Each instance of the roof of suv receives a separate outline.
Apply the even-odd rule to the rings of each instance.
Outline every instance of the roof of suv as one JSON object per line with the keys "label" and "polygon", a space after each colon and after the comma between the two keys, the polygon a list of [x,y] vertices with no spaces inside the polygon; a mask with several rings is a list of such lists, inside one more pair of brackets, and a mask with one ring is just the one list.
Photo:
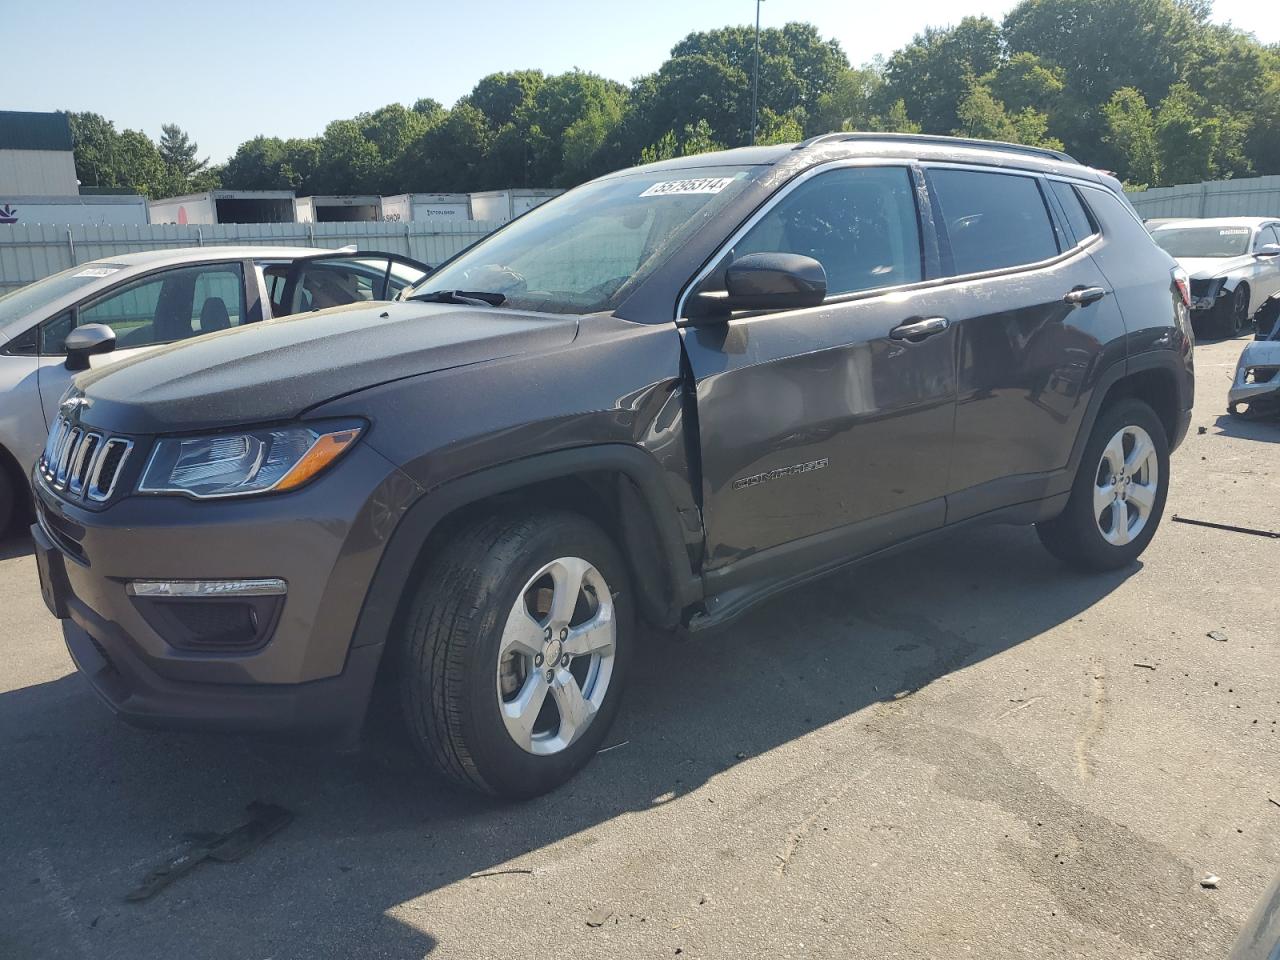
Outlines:
{"label": "roof of suv", "polygon": [[649,170],[675,169],[729,165],[777,165],[793,159],[805,159],[816,162],[849,157],[883,157],[941,161],[958,160],[1044,172],[1066,173],[1092,180],[1100,180],[1105,174],[1082,164],[1068,154],[1056,150],[1001,142],[932,135],[851,131],[818,135],[797,143],[744,147],[671,159],[644,166]]}

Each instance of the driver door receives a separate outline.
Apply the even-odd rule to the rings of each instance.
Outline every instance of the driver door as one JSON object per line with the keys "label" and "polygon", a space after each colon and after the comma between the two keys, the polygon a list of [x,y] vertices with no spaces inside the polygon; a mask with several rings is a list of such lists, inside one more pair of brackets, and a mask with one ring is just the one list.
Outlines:
{"label": "driver door", "polygon": [[[735,314],[725,321],[683,326],[684,347],[696,384],[709,593],[829,566],[937,527],[944,522],[956,403],[956,338],[945,314],[947,295],[913,286],[924,279],[925,234],[917,207],[913,171],[906,165],[836,167],[806,178],[759,215],[717,266],[746,253],[787,252],[817,259],[828,278],[828,300],[817,308]],[[936,317],[923,337],[905,333]]]}

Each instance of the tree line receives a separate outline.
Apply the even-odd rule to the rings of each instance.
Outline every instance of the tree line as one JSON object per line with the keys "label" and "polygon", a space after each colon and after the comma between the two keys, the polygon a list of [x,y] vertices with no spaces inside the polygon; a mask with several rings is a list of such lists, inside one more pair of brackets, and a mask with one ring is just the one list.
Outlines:
{"label": "tree line", "polygon": [[[955,134],[1066,149],[1084,162],[1114,171],[1130,185],[1151,186],[1280,172],[1280,45],[1266,46],[1245,32],[1210,21],[1210,0],[1023,0],[1001,21],[969,16],[952,26],[927,29],[887,58],[855,68],[839,44],[804,22],[760,31],[758,143],[780,143],[827,131],[856,130]],[[398,103],[329,124],[319,137],[286,139],[262,134],[244,142],[224,165],[210,167],[184,130],[167,123],[159,142],[91,113],[71,113],[78,175],[84,185],[134,189],[153,198],[221,186],[233,189],[295,189],[300,195],[470,191],[523,186],[570,186],[622,166],[751,143],[755,30],[745,26],[690,33],[657,70],[626,85],[580,70],[550,76],[537,69],[490,74],[449,109],[427,97],[408,107]]]}

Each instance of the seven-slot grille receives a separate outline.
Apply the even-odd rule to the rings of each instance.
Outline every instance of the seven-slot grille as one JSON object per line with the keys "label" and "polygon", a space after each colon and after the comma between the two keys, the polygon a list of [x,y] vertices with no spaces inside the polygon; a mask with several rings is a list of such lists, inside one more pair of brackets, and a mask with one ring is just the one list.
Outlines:
{"label": "seven-slot grille", "polygon": [[105,502],[111,497],[125,461],[134,443],[124,438],[110,436],[72,424],[64,417],[60,416],[51,432],[38,464],[41,475],[48,484],[69,498]]}

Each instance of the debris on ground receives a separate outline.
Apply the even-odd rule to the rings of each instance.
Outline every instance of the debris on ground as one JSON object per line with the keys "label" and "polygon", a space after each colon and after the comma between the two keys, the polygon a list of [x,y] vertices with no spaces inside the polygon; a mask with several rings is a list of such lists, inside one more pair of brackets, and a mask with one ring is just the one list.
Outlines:
{"label": "debris on ground", "polygon": [[588,915],[586,919],[587,926],[595,928],[604,925],[613,915],[614,911],[610,908],[606,906],[596,906]]}
{"label": "debris on ground", "polygon": [[226,833],[204,833],[187,835],[193,841],[180,855],[152,869],[135,889],[125,895],[126,901],[136,902],[148,899],[207,860],[225,863],[238,861],[291,821],[294,815],[284,808],[274,804],[252,801],[246,809],[251,819]]}
{"label": "debris on ground", "polygon": [[1219,630],[1211,630],[1205,635],[1209,638],[1219,642],[1228,642],[1229,639],[1225,633]]}
{"label": "debris on ground", "polygon": [[1158,668],[1155,665],[1147,663],[1139,662],[1135,662],[1133,665],[1134,667],[1146,669],[1154,671]]}
{"label": "debris on ground", "polygon": [[1275,806],[1280,807],[1280,802],[1274,799],[1269,797],[1268,802]]}
{"label": "debris on ground", "polygon": [[1273,539],[1280,539],[1280,532],[1239,526],[1215,522],[1193,519],[1175,514],[1171,518],[1171,522],[1190,525],[1231,532],[1241,533]]}
{"label": "debris on ground", "polygon": [[618,743],[602,748],[597,751],[597,754],[602,754],[625,746],[629,744],[630,740],[625,740]]}
{"label": "debris on ground", "polygon": [[534,870],[530,868],[503,868],[491,870],[474,872],[468,875],[468,879],[478,879],[488,877],[508,875],[534,875]]}
{"label": "debris on ground", "polygon": [[1199,881],[1200,887],[1207,889],[1217,889],[1220,881],[1219,877],[1211,873],[1206,873]]}

